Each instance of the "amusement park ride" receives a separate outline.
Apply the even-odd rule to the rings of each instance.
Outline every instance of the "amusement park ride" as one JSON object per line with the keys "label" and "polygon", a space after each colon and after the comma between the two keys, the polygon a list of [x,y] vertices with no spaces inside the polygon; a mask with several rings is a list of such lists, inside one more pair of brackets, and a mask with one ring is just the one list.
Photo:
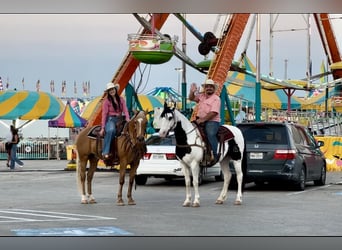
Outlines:
{"label": "amusement park ride", "polygon": [[[174,14],[177,18],[181,20],[185,25],[200,41],[199,52],[204,54],[210,51],[214,51],[214,58],[210,60],[208,68],[204,68],[195,63],[176,47],[171,37],[160,32],[160,31],[170,14],[164,13],[162,14],[151,14],[149,21],[136,14],[133,14],[143,27],[139,34],[131,34],[128,36],[129,44],[129,49],[117,71],[111,81],[120,84],[120,94],[127,86],[135,71],[141,62],[149,64],[158,64],[167,62],[174,55],[190,66],[207,75],[207,77],[212,79],[220,85],[216,92],[222,98],[227,107],[229,113],[229,117],[233,117],[228,96],[223,87],[228,75],[229,70],[244,71],[233,63],[233,58],[243,33],[246,27],[250,14],[232,14],[225,24],[221,37],[217,38],[209,32],[203,36],[193,29],[180,14]],[[328,14],[313,14],[331,71],[334,80],[329,84],[331,85],[342,81],[342,61],[341,57]],[[101,100],[89,120],[88,125],[94,125],[99,124],[101,117]],[[306,89],[306,86],[299,86],[285,81],[283,89]],[[196,115],[196,108],[192,115]],[[232,124],[234,125],[234,119],[231,119]],[[342,98],[340,94],[336,99]],[[339,88],[336,89],[340,92]]]}

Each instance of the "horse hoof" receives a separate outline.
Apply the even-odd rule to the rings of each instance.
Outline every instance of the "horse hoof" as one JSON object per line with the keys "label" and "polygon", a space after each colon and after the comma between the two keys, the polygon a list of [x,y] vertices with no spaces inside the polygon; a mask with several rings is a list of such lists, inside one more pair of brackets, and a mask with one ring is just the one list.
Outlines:
{"label": "horse hoof", "polygon": [[183,206],[184,207],[190,207],[191,203],[190,205],[190,202],[186,202],[188,203],[184,203]]}
{"label": "horse hoof", "polygon": [[136,205],[135,201],[130,201],[129,200],[128,205]]}
{"label": "horse hoof", "polygon": [[96,204],[97,203],[96,200],[92,199],[90,201],[89,199],[89,204]]}
{"label": "horse hoof", "polygon": [[117,200],[117,206],[124,206],[125,204],[123,200]]}
{"label": "horse hoof", "polygon": [[86,200],[81,200],[81,204],[88,204],[88,201]]}
{"label": "horse hoof", "polygon": [[237,201],[234,202],[234,205],[241,205],[242,203],[242,202],[237,200]]}
{"label": "horse hoof", "polygon": [[194,203],[193,202],[192,207],[200,207],[200,204],[198,203]]}
{"label": "horse hoof", "polygon": [[221,200],[216,200],[215,204],[223,205],[221,204],[223,204],[223,201]]}

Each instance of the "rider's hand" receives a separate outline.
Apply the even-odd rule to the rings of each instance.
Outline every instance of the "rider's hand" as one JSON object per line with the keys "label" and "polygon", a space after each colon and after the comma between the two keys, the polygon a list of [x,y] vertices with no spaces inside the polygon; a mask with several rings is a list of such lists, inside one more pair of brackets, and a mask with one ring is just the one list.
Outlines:
{"label": "rider's hand", "polygon": [[197,87],[196,83],[192,83],[190,87],[190,91],[194,93],[197,91]]}
{"label": "rider's hand", "polygon": [[199,118],[196,120],[198,124],[204,123],[206,120],[202,118]]}

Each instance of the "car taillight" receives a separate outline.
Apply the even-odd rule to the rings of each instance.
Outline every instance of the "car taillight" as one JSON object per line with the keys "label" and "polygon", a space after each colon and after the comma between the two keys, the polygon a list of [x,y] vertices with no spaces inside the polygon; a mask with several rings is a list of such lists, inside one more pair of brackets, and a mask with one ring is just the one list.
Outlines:
{"label": "car taillight", "polygon": [[274,155],[274,159],[278,159],[289,160],[295,159],[296,153],[296,151],[294,150],[276,150]]}
{"label": "car taillight", "polygon": [[150,159],[152,154],[150,153],[145,153],[144,156],[144,160],[149,160]]}
{"label": "car taillight", "polygon": [[166,154],[166,159],[169,160],[176,160],[176,155],[173,153],[166,153],[165,156]]}

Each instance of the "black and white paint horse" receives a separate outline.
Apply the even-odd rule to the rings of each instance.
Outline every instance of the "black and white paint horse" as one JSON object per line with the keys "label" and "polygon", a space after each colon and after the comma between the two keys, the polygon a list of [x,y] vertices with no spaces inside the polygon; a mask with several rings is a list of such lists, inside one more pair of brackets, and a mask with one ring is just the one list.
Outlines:
{"label": "black and white paint horse", "polygon": [[[182,167],[185,179],[186,191],[186,197],[183,206],[187,207],[191,206],[196,207],[200,207],[200,197],[198,184],[198,180],[201,169],[200,164],[203,158],[203,154],[205,153],[205,143],[197,126],[190,121],[181,112],[174,108],[169,108],[165,103],[163,108],[156,108],[154,116],[154,126],[159,128],[159,134],[161,137],[165,137],[169,131],[174,131],[176,139],[176,155]],[[230,130],[233,135],[231,140],[235,140],[235,146],[237,145],[241,153],[239,159],[237,159],[233,160],[228,146],[232,144],[225,140],[223,147],[218,147],[222,150],[219,161],[224,178],[222,190],[216,201],[216,204],[222,204],[227,198],[228,189],[230,181],[232,175],[229,166],[229,162],[232,160],[235,169],[237,180],[237,193],[234,205],[240,205],[242,202],[242,189],[243,175],[242,168],[243,152],[245,148],[244,138],[241,132],[237,127],[228,125],[222,125]],[[191,174],[192,176],[192,182],[194,190],[194,199],[192,203],[191,184]]]}

